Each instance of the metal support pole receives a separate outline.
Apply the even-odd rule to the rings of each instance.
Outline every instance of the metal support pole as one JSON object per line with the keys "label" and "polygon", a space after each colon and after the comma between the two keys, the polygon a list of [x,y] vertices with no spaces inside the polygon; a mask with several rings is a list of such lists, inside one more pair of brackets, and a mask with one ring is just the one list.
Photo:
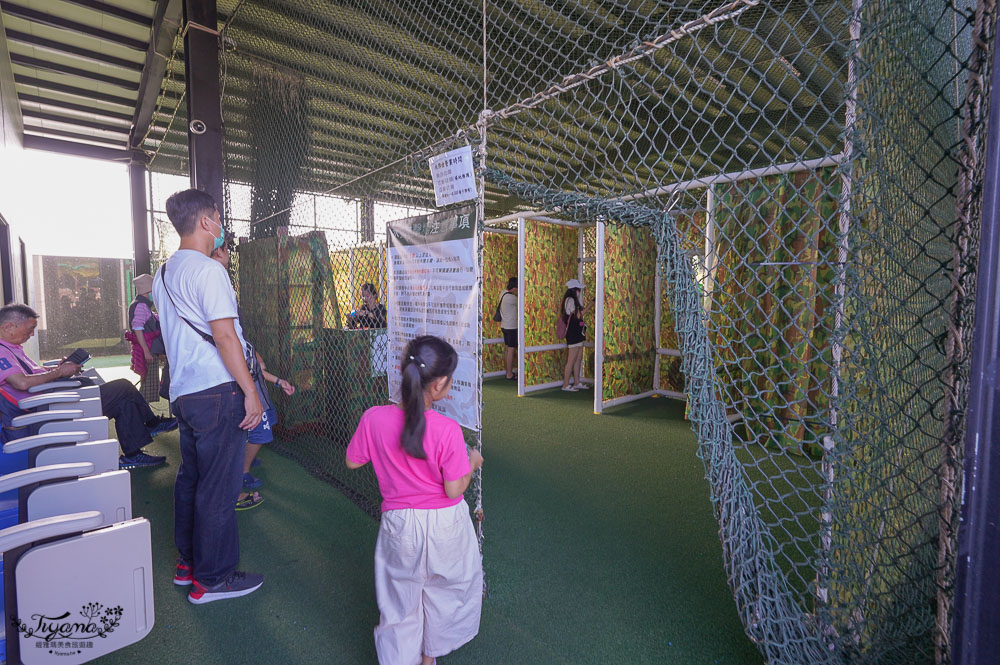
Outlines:
{"label": "metal support pole", "polygon": [[138,162],[131,162],[128,168],[129,172],[134,260],[134,275],[147,274],[151,273],[149,234],[149,219],[146,192],[147,194],[147,171],[144,163]]}
{"label": "metal support pole", "polygon": [[184,22],[185,76],[188,128],[190,175],[191,186],[209,193],[215,200],[220,210],[224,211],[224,187],[223,144],[220,83],[219,74],[218,18],[215,0],[184,0]]}
{"label": "metal support pole", "polygon": [[360,207],[360,230],[361,242],[369,242],[374,240],[375,214],[375,200],[371,197],[366,197],[361,200]]}
{"label": "metal support pole", "polygon": [[718,258],[716,248],[716,238],[717,232],[716,219],[717,196],[714,186],[709,186],[707,190],[706,209],[706,224],[705,237],[704,260],[703,264],[705,271],[703,287],[705,309],[710,311],[712,295],[715,287],[715,277]]}
{"label": "metal support pole", "polygon": [[353,246],[348,249],[349,289],[349,295],[350,301],[349,306],[353,309],[357,307],[359,298],[357,293],[355,255],[355,250]]}
{"label": "metal support pole", "polygon": [[661,365],[660,350],[662,345],[661,332],[663,295],[662,278],[660,269],[661,263],[661,249],[657,242],[657,251],[656,262],[654,272],[654,288],[655,292],[654,299],[654,364],[653,381],[652,390],[655,392],[660,390],[661,384]]}
{"label": "metal support pole", "polygon": [[[996,554],[1000,549],[1000,455],[1000,394],[997,383],[1000,369],[1000,233],[1000,86],[993,85],[990,94],[988,135],[985,148],[985,168],[975,320],[965,443],[964,486],[956,567],[952,662],[956,665],[974,665],[995,662],[1000,646],[1000,569],[996,565]],[[993,49],[993,72],[1000,66],[1000,35]]]}
{"label": "metal support pole", "polygon": [[595,324],[594,343],[595,347],[594,370],[594,414],[600,414],[603,410],[603,375],[604,353],[604,309],[605,287],[605,238],[606,228],[604,222],[598,222],[596,232],[595,304]]}
{"label": "metal support pole", "polygon": [[149,224],[148,228],[151,254],[158,252],[158,235],[154,220],[154,192],[153,187],[152,172],[147,169],[147,184],[146,188],[147,200],[147,216]]}
{"label": "metal support pole", "polygon": [[[841,365],[844,345],[844,303],[846,298],[847,262],[849,254],[849,241],[853,184],[854,136],[858,102],[858,79],[857,74],[863,0],[852,0],[852,14],[848,24],[851,47],[847,63],[847,83],[845,106],[845,139],[840,177],[842,182],[837,227],[837,261],[834,272],[833,331],[831,347],[830,402],[834,405],[839,402]],[[820,554],[815,593],[818,609],[817,614],[824,637],[831,634],[831,622],[827,605],[830,601],[830,582],[834,532],[834,518],[832,505],[834,501],[837,465],[835,459],[840,414],[834,406],[829,415],[830,433],[822,438],[823,453],[821,472],[823,478],[822,505],[820,512]],[[859,610],[855,617],[855,625],[864,623],[864,613]]]}
{"label": "metal support pole", "polygon": [[520,294],[518,298],[518,332],[517,365],[517,396],[522,398],[525,394],[525,315],[524,306],[528,291],[526,287],[525,262],[525,248],[527,220],[518,218],[517,235],[517,276]]}

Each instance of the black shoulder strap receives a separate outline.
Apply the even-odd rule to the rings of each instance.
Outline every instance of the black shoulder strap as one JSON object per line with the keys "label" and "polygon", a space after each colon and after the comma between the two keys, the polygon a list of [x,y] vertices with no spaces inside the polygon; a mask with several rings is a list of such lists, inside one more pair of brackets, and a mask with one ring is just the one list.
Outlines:
{"label": "black shoulder strap", "polygon": [[178,317],[182,319],[188,325],[204,340],[214,346],[216,346],[214,339],[211,335],[202,331],[191,323],[188,319],[180,315],[176,302],[173,298],[167,285],[166,278],[166,270],[167,264],[166,262],[161,266],[160,271],[161,281],[168,296],[176,312]]}

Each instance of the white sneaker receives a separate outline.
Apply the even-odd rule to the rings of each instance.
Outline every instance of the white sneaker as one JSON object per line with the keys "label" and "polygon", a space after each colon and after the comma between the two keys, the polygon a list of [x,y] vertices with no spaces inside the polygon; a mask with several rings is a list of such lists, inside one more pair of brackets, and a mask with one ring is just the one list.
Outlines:
{"label": "white sneaker", "polygon": [[578,392],[579,389],[573,386],[565,386],[561,388],[562,391],[571,392]]}

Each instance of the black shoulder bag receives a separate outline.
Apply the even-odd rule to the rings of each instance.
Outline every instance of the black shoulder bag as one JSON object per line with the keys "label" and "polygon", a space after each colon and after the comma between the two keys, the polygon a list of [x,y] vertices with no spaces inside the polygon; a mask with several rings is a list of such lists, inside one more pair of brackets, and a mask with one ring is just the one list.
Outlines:
{"label": "black shoulder bag", "polygon": [[502,293],[496,307],[495,313],[492,318],[494,322],[502,322],[502,316],[500,308],[504,296],[508,295],[508,292]]}

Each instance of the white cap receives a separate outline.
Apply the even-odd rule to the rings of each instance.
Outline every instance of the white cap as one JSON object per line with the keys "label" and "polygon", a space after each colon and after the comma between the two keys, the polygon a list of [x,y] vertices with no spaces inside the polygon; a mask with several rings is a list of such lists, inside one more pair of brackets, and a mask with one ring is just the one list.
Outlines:
{"label": "white cap", "polygon": [[567,289],[583,289],[584,285],[577,279],[570,279],[566,284]]}
{"label": "white cap", "polygon": [[149,274],[141,274],[134,277],[133,283],[137,293],[141,295],[150,293],[152,291],[153,279]]}

